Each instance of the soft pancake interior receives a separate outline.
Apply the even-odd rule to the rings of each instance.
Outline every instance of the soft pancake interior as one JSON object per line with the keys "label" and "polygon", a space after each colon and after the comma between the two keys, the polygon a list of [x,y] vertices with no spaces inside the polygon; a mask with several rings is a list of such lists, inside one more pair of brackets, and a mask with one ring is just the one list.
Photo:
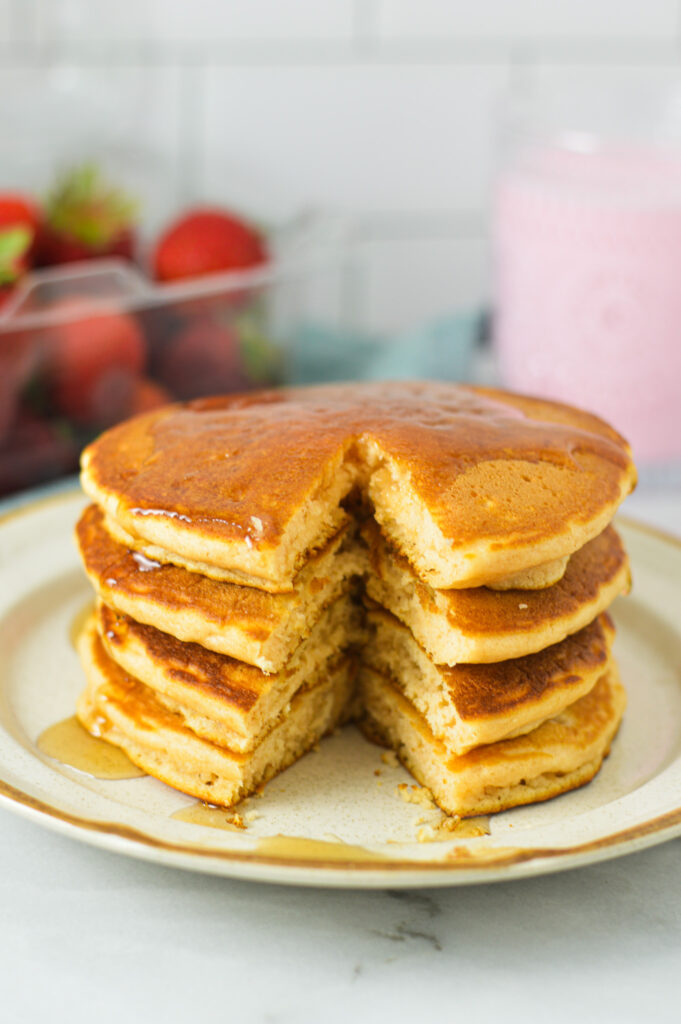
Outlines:
{"label": "soft pancake interior", "polygon": [[406,627],[390,614],[373,605],[368,611],[368,623],[372,633],[362,652],[362,664],[390,679],[391,684],[402,692],[424,718],[431,732],[454,754],[462,754],[475,747],[529,731],[545,720],[554,716],[592,689],[608,667],[615,628],[607,614],[558,644],[531,655],[494,664],[465,664],[449,667],[434,664]]}
{"label": "soft pancake interior", "polygon": [[[236,570],[219,566],[169,550],[128,532],[112,516],[104,516],[104,527],[112,538],[127,549],[142,554],[149,561],[175,565],[216,580],[253,588],[275,594],[289,592],[296,589],[301,573],[306,566],[304,562],[291,581],[284,584],[255,576]],[[306,562],[333,546],[337,537],[347,534],[350,520],[343,508],[339,506],[330,515],[329,523],[332,529],[319,536],[316,543],[310,546]]]}
{"label": "soft pancake interior", "polygon": [[[129,533],[112,516],[105,516],[104,525],[111,537],[129,550],[143,554],[147,560],[176,565],[217,580],[252,586],[272,593],[285,592],[295,588],[295,579],[291,585],[282,586],[265,579],[250,577],[244,573],[202,562],[168,550]],[[489,583],[490,588],[497,590],[520,589],[532,590],[550,587],[564,576],[569,559],[569,555],[495,580]],[[338,534],[348,523],[348,518],[343,509],[339,508],[334,523]],[[328,538],[321,547],[327,546]],[[309,555],[317,554],[313,549]]]}
{"label": "soft pancake interior", "polygon": [[297,576],[295,591],[274,595],[254,588],[225,583],[170,565],[158,565],[119,545],[108,532],[101,512],[93,505],[85,511],[77,527],[77,539],[88,574],[103,602],[136,619],[182,639],[243,660],[271,673],[280,670],[301,640],[308,635],[325,607],[351,588],[354,575],[364,574],[369,595],[404,621],[437,663],[499,661],[528,654],[559,641],[597,616],[629,583],[628,562],[616,532],[610,528],[572,556],[563,580],[547,590],[495,592],[487,588],[437,591],[422,583],[405,560],[388,545],[373,522],[362,527],[367,547],[358,545],[346,526]]}
{"label": "soft pancake interior", "polygon": [[295,589],[287,593],[273,594],[249,587],[217,581],[172,565],[150,563],[142,556],[119,545],[105,529],[102,511],[91,505],[83,514],[76,528],[76,536],[87,574],[103,602],[141,622],[155,627],[184,641],[197,643],[211,650],[236,658],[267,672],[278,672],[302,640],[309,634],[325,608],[349,590],[359,566],[357,547],[344,547],[348,537],[347,526],[307,563],[296,578]]}
{"label": "soft pancake interior", "polygon": [[151,689],[162,704],[171,710],[181,709],[185,721],[195,733],[213,742],[240,752],[252,750],[283,715],[294,696],[303,689],[312,689],[336,671],[340,663],[347,659],[349,647],[359,644],[363,636],[358,607],[346,596],[340,598],[325,610],[306,640],[301,643],[287,663],[278,673],[267,675],[257,668],[194,644],[186,643],[101,604],[97,611],[97,627],[107,654],[125,671]]}
{"label": "soft pancake interior", "polygon": [[368,561],[365,572],[365,583],[368,595],[404,622],[436,663],[452,665],[462,662],[486,663],[521,657],[557,643],[594,620],[616,597],[629,589],[630,579],[628,559],[616,531],[609,527],[572,556],[562,579],[550,588],[541,590],[497,592],[485,587],[450,590],[435,590],[422,582],[406,560],[384,538],[375,523],[367,520],[361,530]]}
{"label": "soft pancake interior", "polygon": [[354,692],[354,666],[351,658],[342,662],[313,688],[301,691],[292,700],[287,714],[280,719],[253,750],[247,753],[235,751],[198,736],[188,724],[180,707],[172,711],[161,703],[150,689],[123,671],[104,651],[93,618],[80,635],[79,649],[87,678],[87,685],[78,702],[77,713],[83,725],[91,732],[122,748],[134,763],[169,785],[207,802],[229,806],[251,793],[270,778],[291,764],[347,716]]}
{"label": "soft pancake interior", "polygon": [[368,668],[362,672],[361,699],[365,712],[363,727],[372,738],[381,740],[394,749],[402,762],[419,782],[430,790],[436,803],[450,815],[467,816],[497,812],[524,804],[540,802],[585,784],[595,775],[608,752],[624,711],[626,696],[612,665],[588,693],[556,716],[523,735],[478,748],[460,756],[453,755],[434,737],[422,715],[386,677]]}

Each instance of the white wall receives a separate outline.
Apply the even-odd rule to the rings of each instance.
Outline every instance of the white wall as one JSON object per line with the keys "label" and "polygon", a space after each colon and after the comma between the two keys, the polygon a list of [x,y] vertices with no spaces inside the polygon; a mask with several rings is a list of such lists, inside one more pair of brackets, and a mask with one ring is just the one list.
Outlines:
{"label": "white wall", "polygon": [[396,328],[437,312],[481,302],[487,290],[486,202],[494,160],[499,98],[528,67],[542,65],[544,76],[575,80],[589,67],[608,77],[630,67],[675,72],[681,53],[681,0],[0,0],[0,181],[43,182],[49,165],[90,153],[107,154],[124,167],[145,195],[150,222],[157,223],[168,209],[195,197],[221,199],[265,219],[279,218],[304,205],[343,210],[357,216],[355,288],[349,289],[359,321],[376,328]]}

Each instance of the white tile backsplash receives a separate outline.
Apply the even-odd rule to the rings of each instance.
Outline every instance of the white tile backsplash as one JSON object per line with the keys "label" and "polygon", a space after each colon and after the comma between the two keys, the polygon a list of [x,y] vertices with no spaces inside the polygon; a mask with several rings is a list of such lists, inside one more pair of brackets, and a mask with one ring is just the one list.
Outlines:
{"label": "white tile backsplash", "polygon": [[11,42],[14,25],[12,0],[0,0],[0,48],[4,49]]}
{"label": "white tile backsplash", "polygon": [[71,50],[76,44],[99,43],[153,43],[155,47],[171,44],[230,42],[242,40],[340,39],[352,36],[354,20],[353,0],[248,0],[119,0],[115,3],[98,0],[40,0],[42,18],[47,30],[58,43],[68,43]]}
{"label": "white tile backsplash", "polygon": [[0,123],[4,137],[12,139],[12,147],[5,152],[0,168],[0,187],[24,187],[43,191],[58,170],[86,160],[94,160],[141,199],[145,221],[153,229],[177,200],[180,86],[179,70],[169,67],[151,69],[138,66],[112,68],[59,66],[40,69],[0,68]]}
{"label": "white tile backsplash", "polygon": [[613,39],[622,37],[667,39],[679,30],[679,6],[676,0],[545,0],[420,0],[377,0],[375,23],[378,35],[387,38],[402,38],[487,36],[536,40],[545,37],[567,36],[589,39],[595,36]]}
{"label": "white tile backsplash", "polygon": [[435,0],[4,0],[0,0],[0,121],[6,145],[0,170],[0,182],[42,187],[54,166],[95,155],[124,176],[144,199],[146,224],[153,230],[168,212],[195,198],[212,198],[245,210],[266,222],[310,206],[347,211],[358,225],[353,268],[341,293],[349,314],[371,329],[391,332],[452,308],[483,301],[488,293],[486,221],[489,176],[494,164],[500,99],[509,83],[533,74],[543,90],[561,93],[573,107],[589,76],[603,82],[603,96],[620,74],[632,82],[630,111],[642,107],[657,83],[678,78],[681,61],[681,0]]}
{"label": "white tile backsplash", "polygon": [[678,65],[658,64],[654,66],[625,64],[606,67],[539,61],[527,74],[526,81],[536,98],[533,106],[538,122],[554,131],[575,129],[610,136],[627,136],[647,140],[655,137],[681,143],[681,69]]}
{"label": "white tile backsplash", "polygon": [[35,6],[36,0],[0,0],[0,58],[4,64],[25,56],[29,45],[35,40],[37,16]]}
{"label": "white tile backsplash", "polygon": [[421,323],[462,310],[475,310],[486,298],[489,275],[489,253],[486,239],[478,237],[454,239],[413,238],[406,240],[371,240],[357,244],[354,257],[356,272],[359,283],[355,297],[355,313],[357,325],[368,331],[389,334],[418,327]]}
{"label": "white tile backsplash", "polygon": [[327,206],[359,214],[478,209],[485,202],[494,135],[494,112],[506,82],[505,67],[342,66],[330,67],[248,69],[212,68],[206,72],[203,130],[204,165],[201,186],[206,193],[221,199],[236,187],[238,200],[247,206],[284,202],[296,207],[308,204]]}

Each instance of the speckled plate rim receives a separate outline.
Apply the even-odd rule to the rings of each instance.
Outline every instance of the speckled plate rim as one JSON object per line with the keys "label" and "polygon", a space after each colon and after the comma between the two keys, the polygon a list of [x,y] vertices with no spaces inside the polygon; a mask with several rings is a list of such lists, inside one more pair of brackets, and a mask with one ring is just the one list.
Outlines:
{"label": "speckled plate rim", "polygon": [[[430,887],[507,881],[572,869],[633,853],[681,835],[681,792],[675,804],[647,820],[614,831],[595,840],[570,846],[485,847],[476,851],[464,844],[456,848],[456,859],[426,861],[397,858],[372,860],[307,858],[292,856],[272,856],[260,852],[228,850],[208,845],[170,842],[123,824],[98,820],[67,812],[20,789],[4,779],[0,761],[0,805],[43,826],[90,845],[162,865],[255,881],[318,887],[364,888]],[[0,531],[11,521],[78,498],[80,492],[72,480],[64,485],[30,493],[0,506]],[[627,517],[618,517],[619,524],[681,552],[681,539]],[[679,580],[679,607],[681,611],[681,584]]]}

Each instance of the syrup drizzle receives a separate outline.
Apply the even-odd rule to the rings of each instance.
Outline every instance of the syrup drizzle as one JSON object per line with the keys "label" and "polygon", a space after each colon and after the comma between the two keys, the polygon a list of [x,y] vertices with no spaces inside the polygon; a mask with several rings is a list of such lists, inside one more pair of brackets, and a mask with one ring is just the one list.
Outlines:
{"label": "syrup drizzle", "polygon": [[193,804],[182,808],[171,815],[173,819],[205,827],[216,828],[228,831],[239,832],[244,830],[245,826],[240,815],[228,809],[198,801]]}
{"label": "syrup drizzle", "polygon": [[348,861],[352,862],[363,861],[385,861],[389,859],[384,855],[359,846],[344,843],[310,839],[303,837],[279,835],[260,838],[256,848],[257,854],[268,857],[301,859],[312,862],[337,861]]}
{"label": "syrup drizzle", "polygon": [[45,729],[38,738],[37,745],[39,750],[51,758],[96,778],[104,780],[116,780],[136,778],[146,774],[143,770],[134,765],[121,749],[88,733],[75,716],[71,716]]}

